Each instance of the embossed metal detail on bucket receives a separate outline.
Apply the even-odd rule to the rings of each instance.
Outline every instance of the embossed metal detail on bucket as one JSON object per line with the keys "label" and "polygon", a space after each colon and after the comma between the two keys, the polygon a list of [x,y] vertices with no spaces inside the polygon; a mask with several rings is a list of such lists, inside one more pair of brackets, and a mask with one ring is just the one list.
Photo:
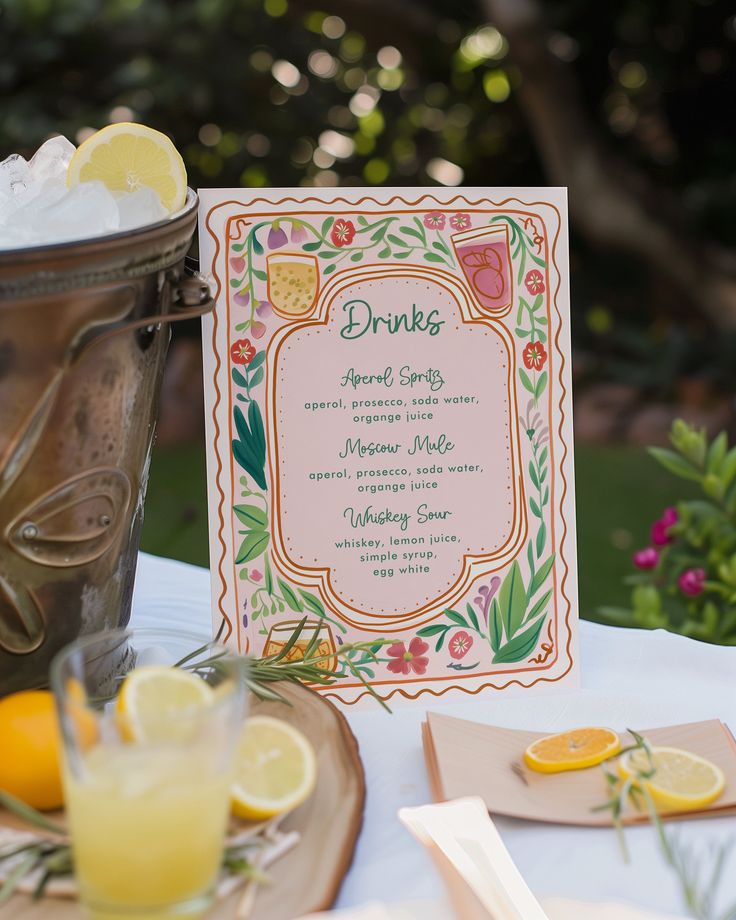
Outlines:
{"label": "embossed metal detail on bucket", "polygon": [[170,220],[128,232],[92,240],[0,252],[0,694],[46,684],[50,660],[60,647],[83,633],[122,626],[128,623],[160,386],[172,322],[201,315],[213,307],[207,286],[184,272],[184,261],[196,224],[197,196],[190,190],[185,210]]}

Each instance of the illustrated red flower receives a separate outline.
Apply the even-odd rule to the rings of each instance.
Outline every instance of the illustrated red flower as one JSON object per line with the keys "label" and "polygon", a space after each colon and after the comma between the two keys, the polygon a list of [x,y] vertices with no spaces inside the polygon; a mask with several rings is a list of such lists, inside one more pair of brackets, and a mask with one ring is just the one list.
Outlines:
{"label": "illustrated red flower", "polygon": [[547,359],[547,353],[542,343],[537,341],[528,343],[525,347],[522,355],[524,363],[527,369],[541,370]]}
{"label": "illustrated red flower", "polygon": [[439,212],[431,212],[426,214],[423,220],[424,226],[430,229],[442,230],[445,225],[445,215]]}
{"label": "illustrated red flower", "polygon": [[450,654],[453,659],[462,659],[471,647],[473,643],[473,637],[467,632],[463,630],[459,630],[454,634],[449,643],[449,650]]}
{"label": "illustrated red flower", "polygon": [[412,671],[420,675],[425,673],[429,660],[425,655],[429,648],[428,644],[415,636],[410,642],[408,647],[402,642],[395,643],[387,648],[387,655],[393,659],[388,663],[388,668],[392,673],[407,675]]}
{"label": "illustrated red flower", "polygon": [[540,271],[536,269],[531,269],[526,275],[524,280],[527,290],[532,294],[538,294],[545,291],[544,277]]}
{"label": "illustrated red flower", "polygon": [[252,361],[256,353],[256,349],[248,339],[240,339],[233,343],[230,350],[231,359],[235,364],[247,365]]}
{"label": "illustrated red flower", "polygon": [[330,233],[330,239],[335,247],[340,248],[351,244],[355,234],[355,227],[352,221],[340,218],[336,220]]}
{"label": "illustrated red flower", "polygon": [[459,213],[451,216],[449,221],[452,228],[456,230],[462,230],[468,228],[470,224],[470,219],[468,214],[463,213]]}

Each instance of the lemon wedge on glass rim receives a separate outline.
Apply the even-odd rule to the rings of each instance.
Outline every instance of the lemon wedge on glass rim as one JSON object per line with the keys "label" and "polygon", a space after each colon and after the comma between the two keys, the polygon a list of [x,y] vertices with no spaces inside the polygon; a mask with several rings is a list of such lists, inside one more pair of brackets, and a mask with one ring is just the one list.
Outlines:
{"label": "lemon wedge on glass rim", "polygon": [[703,808],[717,799],[725,788],[725,777],[721,769],[711,762],[688,751],[670,747],[651,747],[651,764],[646,752],[640,748],[630,751],[620,758],[618,770],[623,779],[635,778],[637,773],[649,773],[653,765],[655,772],[650,779],[636,779],[636,783],[645,786],[658,809],[666,811],[684,811]]}
{"label": "lemon wedge on glass rim", "polygon": [[144,186],[153,189],[159,196],[162,206],[170,214],[180,210],[185,204],[187,192],[187,177],[183,160],[173,143],[164,133],[140,124],[122,122],[110,125],[94,133],[81,144],[72,157],[67,170],[67,183],[69,187],[85,182],[100,180],[113,193],[133,192]]}
{"label": "lemon wedge on glass rim", "polygon": [[304,802],[314,789],[317,775],[317,763],[314,749],[303,733],[285,721],[267,716],[253,716],[247,720],[237,745],[235,779],[231,792],[233,814],[248,820],[263,820],[292,810]]}
{"label": "lemon wedge on glass rim", "polygon": [[192,732],[191,717],[197,717],[202,710],[211,706],[217,699],[215,692],[203,679],[185,670],[168,666],[144,665],[131,670],[123,682],[117,699],[116,710],[120,730],[124,738],[129,741],[161,742],[185,740]]}

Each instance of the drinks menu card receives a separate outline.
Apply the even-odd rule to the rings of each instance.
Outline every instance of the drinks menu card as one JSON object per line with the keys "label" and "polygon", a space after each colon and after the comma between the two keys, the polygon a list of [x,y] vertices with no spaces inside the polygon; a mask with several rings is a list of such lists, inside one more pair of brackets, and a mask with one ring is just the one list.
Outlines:
{"label": "drinks menu card", "polygon": [[[210,281],[218,305],[203,324],[214,625],[235,648],[256,655],[278,653],[302,618],[307,626],[288,654],[298,658],[311,641],[337,678],[326,694],[347,705],[367,697],[356,670],[386,699],[550,686],[574,679],[576,670],[576,568],[570,372],[568,261],[565,191],[548,189],[201,190],[200,232],[201,270]],[[378,651],[378,663],[362,649],[335,654],[342,645],[381,639],[393,640]]]}

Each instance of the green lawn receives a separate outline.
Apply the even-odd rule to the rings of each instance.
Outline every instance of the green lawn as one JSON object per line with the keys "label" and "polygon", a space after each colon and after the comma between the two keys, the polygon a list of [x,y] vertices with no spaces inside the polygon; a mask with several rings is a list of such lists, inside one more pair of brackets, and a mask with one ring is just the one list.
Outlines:
{"label": "green lawn", "polygon": [[[595,611],[601,604],[626,606],[628,590],[621,582],[621,577],[632,570],[630,560],[633,550],[646,544],[650,523],[668,505],[693,492],[664,471],[641,450],[625,447],[619,448],[580,446],[576,455],[579,579],[581,616],[595,620]],[[208,562],[205,461],[203,450],[196,446],[156,450],[152,463],[141,547],[146,551],[206,566]]]}

